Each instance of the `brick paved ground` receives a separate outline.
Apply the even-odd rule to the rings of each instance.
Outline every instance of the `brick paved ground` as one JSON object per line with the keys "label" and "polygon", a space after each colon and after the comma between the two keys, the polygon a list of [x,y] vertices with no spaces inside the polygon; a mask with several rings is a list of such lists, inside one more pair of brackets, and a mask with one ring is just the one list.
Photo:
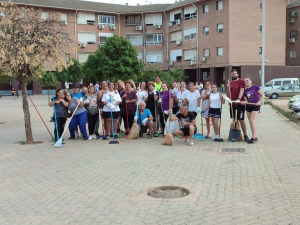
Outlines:
{"label": "brick paved ground", "polygon": [[[259,142],[251,146],[244,142],[234,143],[229,142],[219,143],[208,140],[201,142],[195,142],[195,146],[191,147],[186,146],[181,139],[175,138],[174,147],[162,146],[163,138],[130,140],[120,139],[120,145],[109,145],[107,141],[66,140],[66,144],[58,149],[51,146],[50,137],[32,106],[31,109],[32,126],[35,139],[44,141],[43,145],[23,146],[15,143],[24,139],[24,130],[21,99],[6,98],[0,99],[0,122],[7,122],[0,125],[0,224],[150,224],[267,224],[300,225],[300,175],[299,127],[280,116],[268,106],[264,106],[257,120]],[[162,185],[171,185],[185,187],[191,191],[190,195],[181,199],[165,200],[151,198],[147,194],[148,189]],[[46,106],[46,96],[34,96],[33,99],[45,120],[49,121],[53,109]],[[228,105],[224,111],[221,132],[223,137],[228,135],[229,130]],[[220,154],[220,148],[246,148],[246,153]],[[53,123],[46,122],[48,126],[53,130]]]}

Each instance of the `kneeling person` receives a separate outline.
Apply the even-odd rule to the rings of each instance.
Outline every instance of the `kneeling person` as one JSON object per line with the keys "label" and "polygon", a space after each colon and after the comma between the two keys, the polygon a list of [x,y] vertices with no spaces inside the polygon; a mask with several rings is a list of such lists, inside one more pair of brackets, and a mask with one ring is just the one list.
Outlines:
{"label": "kneeling person", "polygon": [[169,111],[169,115],[170,121],[174,121],[177,119],[178,119],[181,129],[175,131],[175,135],[185,136],[186,138],[186,142],[190,145],[188,146],[192,146],[194,145],[193,141],[194,133],[195,135],[197,131],[195,117],[193,112],[189,112],[188,109],[189,108],[185,105],[181,105],[180,108],[180,112],[174,117],[170,117],[172,116],[171,111]]}
{"label": "kneeling person", "polygon": [[139,125],[140,137],[142,137],[144,132],[145,133],[146,133],[148,128],[149,128],[149,134],[148,138],[151,139],[152,139],[153,129],[153,117],[150,110],[146,108],[146,103],[144,102],[140,102],[140,108],[135,115],[134,120],[137,121],[138,127]]}

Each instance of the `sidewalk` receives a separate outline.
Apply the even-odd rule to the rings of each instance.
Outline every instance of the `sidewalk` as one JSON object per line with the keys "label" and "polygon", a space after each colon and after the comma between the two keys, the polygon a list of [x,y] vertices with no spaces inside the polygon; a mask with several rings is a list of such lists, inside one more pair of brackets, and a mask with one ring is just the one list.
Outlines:
{"label": "sidewalk", "polygon": [[[263,106],[257,121],[259,141],[251,146],[245,142],[232,143],[227,141],[219,143],[208,140],[201,142],[195,140],[195,146],[190,147],[183,143],[183,139],[175,138],[172,147],[161,145],[163,138],[143,139],[135,140],[119,139],[120,145],[109,145],[107,141],[66,140],[66,144],[61,148],[54,148],[51,144],[50,136],[32,106],[31,109],[32,126],[35,139],[44,141],[43,145],[23,146],[13,143],[24,139],[24,122],[21,105],[16,101],[0,101],[0,122],[7,122],[0,125],[0,224],[133,224],[252,224],[290,224],[295,225],[300,224],[300,173],[299,128],[279,115],[268,106]],[[147,194],[148,189],[167,185],[180,186],[190,190],[190,194],[183,198],[166,200],[151,198]],[[49,121],[53,109],[45,106],[45,98],[39,96],[32,98],[44,119]],[[230,123],[228,106],[226,104],[223,111],[221,135],[225,140],[229,132]],[[245,148],[246,153],[221,153],[222,148]],[[47,122],[49,129],[53,133],[53,123]]]}

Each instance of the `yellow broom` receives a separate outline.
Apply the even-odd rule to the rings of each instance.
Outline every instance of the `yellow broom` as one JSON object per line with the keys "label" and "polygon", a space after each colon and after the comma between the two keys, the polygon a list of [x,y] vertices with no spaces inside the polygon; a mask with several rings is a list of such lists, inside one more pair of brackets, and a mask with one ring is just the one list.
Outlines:
{"label": "yellow broom", "polygon": [[[169,117],[169,126],[168,133],[166,134],[164,142],[163,141],[162,145],[167,145],[172,146],[173,142],[173,138],[171,133],[170,130],[170,115]],[[170,88],[169,90],[169,110],[171,109],[170,105],[171,93]]]}
{"label": "yellow broom", "polygon": [[[138,139],[139,135],[139,128],[137,122],[137,121],[133,123],[135,124],[133,124],[129,134],[127,138],[129,140]],[[136,110],[136,114],[137,116],[138,106],[138,101],[137,102]],[[138,99],[139,101],[139,92],[138,93]],[[139,85],[139,89],[140,91],[140,83]]]}

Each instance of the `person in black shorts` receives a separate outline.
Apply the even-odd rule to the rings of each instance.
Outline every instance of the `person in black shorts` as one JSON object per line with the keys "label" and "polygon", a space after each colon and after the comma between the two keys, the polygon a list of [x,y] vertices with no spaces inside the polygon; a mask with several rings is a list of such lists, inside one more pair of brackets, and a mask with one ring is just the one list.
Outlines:
{"label": "person in black shorts", "polygon": [[148,89],[148,93],[146,93],[145,98],[146,108],[149,109],[153,117],[153,125],[154,137],[158,137],[159,136],[156,129],[156,106],[155,108],[156,103],[154,103],[158,101],[158,96],[154,88],[154,83],[150,81],[150,82],[147,83]]}
{"label": "person in black shorts", "polygon": [[185,142],[188,143],[189,146],[193,146],[194,145],[193,141],[194,133],[195,135],[197,131],[195,118],[193,112],[189,112],[188,109],[188,105],[187,107],[184,103],[180,106],[180,110],[178,114],[174,117],[172,117],[172,114],[171,110],[168,111],[169,115],[170,121],[173,121],[178,120],[179,121],[180,129],[179,129],[175,131],[175,135],[185,136],[186,138]]}

